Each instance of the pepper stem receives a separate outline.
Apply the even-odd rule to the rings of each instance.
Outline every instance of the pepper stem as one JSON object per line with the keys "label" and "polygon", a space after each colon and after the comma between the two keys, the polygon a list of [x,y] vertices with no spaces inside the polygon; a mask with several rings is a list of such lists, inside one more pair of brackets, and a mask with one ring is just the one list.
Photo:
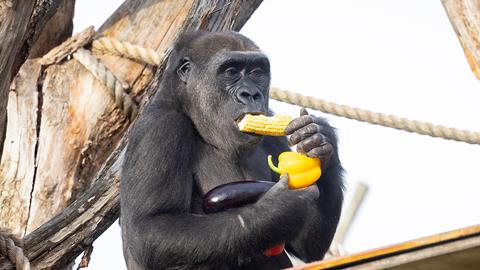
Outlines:
{"label": "pepper stem", "polygon": [[276,167],[273,163],[272,159],[272,155],[268,155],[268,164],[271,170],[279,174],[281,174],[281,173],[278,167]]}

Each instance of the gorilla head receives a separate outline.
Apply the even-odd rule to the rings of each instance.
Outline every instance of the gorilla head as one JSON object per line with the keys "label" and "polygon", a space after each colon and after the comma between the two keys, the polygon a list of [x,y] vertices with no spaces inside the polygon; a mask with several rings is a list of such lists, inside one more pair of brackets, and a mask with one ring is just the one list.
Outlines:
{"label": "gorilla head", "polygon": [[258,114],[268,114],[268,95],[270,80],[270,65],[268,59],[251,40],[237,33],[232,32],[212,33],[196,32],[188,35],[184,35],[174,48],[168,64],[166,73],[177,78],[167,78],[178,86],[173,94],[177,97],[184,113],[192,120],[193,124],[198,132],[206,142],[216,147],[230,152],[252,147],[260,142],[262,136],[245,134],[238,131],[235,121],[247,113]]}

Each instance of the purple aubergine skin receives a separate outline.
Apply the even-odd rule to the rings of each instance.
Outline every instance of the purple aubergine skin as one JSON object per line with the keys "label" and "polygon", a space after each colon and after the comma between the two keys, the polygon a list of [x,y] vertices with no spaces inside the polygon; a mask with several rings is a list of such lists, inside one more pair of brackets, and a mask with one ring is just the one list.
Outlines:
{"label": "purple aubergine skin", "polygon": [[241,181],[224,184],[216,187],[209,191],[204,197],[202,205],[204,213],[209,214],[222,211],[231,208],[240,207],[249,204],[254,203],[267,191],[275,184],[274,182],[264,181]]}

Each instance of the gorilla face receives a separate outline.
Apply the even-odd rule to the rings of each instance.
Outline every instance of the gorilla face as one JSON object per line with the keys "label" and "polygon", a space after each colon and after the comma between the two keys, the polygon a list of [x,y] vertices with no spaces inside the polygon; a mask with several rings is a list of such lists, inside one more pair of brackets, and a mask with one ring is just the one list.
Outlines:
{"label": "gorilla face", "polygon": [[213,33],[202,36],[194,41],[192,47],[198,48],[182,57],[177,69],[177,74],[185,86],[185,94],[182,98],[184,112],[189,116],[199,133],[206,142],[218,148],[229,151],[237,151],[247,149],[259,143],[262,137],[258,135],[246,134],[239,131],[235,123],[248,113],[255,114],[268,114],[268,93],[270,81],[270,66],[268,58],[248,39],[236,33],[220,34]]}

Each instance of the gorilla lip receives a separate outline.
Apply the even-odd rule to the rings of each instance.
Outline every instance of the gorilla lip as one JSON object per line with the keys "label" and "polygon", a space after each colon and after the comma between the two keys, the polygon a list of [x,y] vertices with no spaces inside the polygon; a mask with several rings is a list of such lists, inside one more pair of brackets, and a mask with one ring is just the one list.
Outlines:
{"label": "gorilla lip", "polygon": [[247,132],[240,131],[240,129],[239,125],[242,120],[247,114],[254,115],[265,115],[265,113],[256,111],[257,112],[247,112],[243,113],[234,121],[236,129],[242,134],[246,135],[247,137],[251,137],[262,138],[263,136],[258,134]]}

